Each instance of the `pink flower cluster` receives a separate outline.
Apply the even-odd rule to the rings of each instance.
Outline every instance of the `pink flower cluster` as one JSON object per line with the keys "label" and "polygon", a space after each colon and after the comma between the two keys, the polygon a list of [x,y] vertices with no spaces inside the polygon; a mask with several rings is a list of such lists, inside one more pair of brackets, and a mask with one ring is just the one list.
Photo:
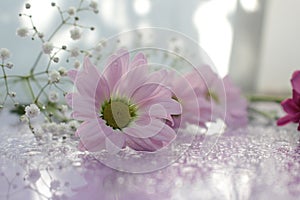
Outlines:
{"label": "pink flower cluster", "polygon": [[182,75],[171,69],[152,70],[148,64],[145,55],[140,52],[131,60],[129,54],[126,50],[120,50],[110,57],[102,74],[86,57],[81,71],[72,70],[67,73],[76,87],[76,91],[67,95],[66,100],[73,110],[72,117],[83,122],[75,134],[80,137],[80,150],[97,151],[105,149],[113,154],[127,147],[139,151],[156,151],[169,145],[176,137],[178,129],[183,129],[190,124],[206,127],[206,123],[213,121],[219,118],[223,119],[228,126],[235,128],[246,125],[247,121],[247,104],[245,99],[241,97],[239,90],[234,86],[228,77],[222,79],[207,66],[195,70],[187,74]]}

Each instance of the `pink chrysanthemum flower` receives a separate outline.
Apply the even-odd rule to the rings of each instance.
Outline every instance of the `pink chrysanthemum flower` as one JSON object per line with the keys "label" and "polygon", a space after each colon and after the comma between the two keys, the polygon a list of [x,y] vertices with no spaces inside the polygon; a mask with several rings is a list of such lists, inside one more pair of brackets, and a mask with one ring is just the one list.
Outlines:
{"label": "pink chrysanthemum flower", "polygon": [[176,100],[181,104],[182,108],[182,115],[172,116],[175,124],[174,127],[178,128],[179,126],[184,127],[188,124],[198,125],[202,127],[206,127],[205,123],[211,120],[211,112],[210,103],[206,101],[200,90],[200,86],[195,86],[194,84],[190,84],[189,79],[189,75],[182,76],[174,71],[169,71],[166,77],[165,84],[171,88],[173,93],[173,97],[172,98]]}
{"label": "pink chrysanthemum flower", "polygon": [[105,149],[111,152],[117,152],[121,149],[127,146],[133,149],[141,151],[155,151],[160,149],[167,145],[175,139],[176,135],[174,129],[167,125],[166,120],[173,124],[171,115],[181,115],[181,107],[179,103],[173,99],[171,91],[167,88],[159,84],[160,80],[155,79],[160,71],[150,73],[145,56],[139,52],[130,63],[128,51],[120,50],[118,54],[111,57],[102,75],[91,62],[86,57],[83,66],[83,70],[79,71],[73,70],[69,71],[69,77],[73,80],[78,92],[66,95],[66,98],[73,111],[72,115],[75,119],[84,121],[78,129],[76,133],[80,138],[80,148],[90,151],[99,151]]}
{"label": "pink chrysanthemum flower", "polygon": [[287,114],[285,116],[278,119],[277,124],[279,126],[281,126],[291,122],[299,124],[298,129],[299,132],[300,130],[300,71],[295,71],[292,76],[291,80],[292,88],[293,88],[292,93],[292,98],[289,98],[281,102],[281,105],[283,109]]}
{"label": "pink chrysanthemum flower", "polygon": [[187,80],[189,80],[191,84],[195,88],[199,88],[201,95],[206,101],[210,103],[211,113],[211,120],[214,121],[219,118],[225,121],[226,125],[230,128],[237,128],[246,126],[248,122],[247,107],[247,103],[246,99],[242,97],[240,92],[238,88],[233,84],[229,76],[225,76],[222,80],[209,66],[203,66],[202,68],[187,75]]}

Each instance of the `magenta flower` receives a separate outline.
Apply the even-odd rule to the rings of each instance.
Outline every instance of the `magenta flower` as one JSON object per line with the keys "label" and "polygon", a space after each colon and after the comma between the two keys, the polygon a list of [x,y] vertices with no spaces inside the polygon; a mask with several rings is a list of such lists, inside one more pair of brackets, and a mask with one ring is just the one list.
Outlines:
{"label": "magenta flower", "polygon": [[80,148],[89,151],[99,151],[105,149],[111,152],[117,152],[121,149],[127,146],[133,149],[141,151],[155,151],[160,149],[171,143],[175,139],[176,135],[174,129],[167,125],[166,120],[173,124],[171,115],[181,115],[181,106],[177,101],[173,100],[171,91],[167,88],[159,84],[160,81],[157,75],[160,71],[150,73],[145,56],[141,53],[137,54],[130,63],[128,51],[120,50],[117,55],[112,55],[102,75],[91,62],[86,57],[83,66],[83,70],[79,71],[71,70],[68,74],[73,81],[77,89],[77,93],[71,93],[66,96],[68,103],[73,109],[72,117],[78,120],[84,121],[80,126],[76,133],[80,138]]}
{"label": "magenta flower", "polygon": [[287,114],[283,117],[279,119],[278,118],[277,125],[280,126],[281,126],[291,122],[299,124],[298,129],[299,132],[300,130],[300,71],[295,71],[292,76],[291,82],[293,90],[292,91],[292,98],[289,98],[281,102],[281,105],[283,109]]}
{"label": "magenta flower", "polygon": [[[246,99],[242,97],[239,90],[232,82],[229,76],[225,76],[222,80],[209,66],[203,66],[202,68],[187,75],[187,80],[189,80],[191,84],[195,88],[199,88],[201,93],[200,97],[204,97],[205,101],[209,102],[209,106],[211,110],[211,120],[214,121],[219,118],[225,121],[226,125],[230,128],[236,128],[245,126],[248,122],[247,107],[247,103]],[[201,98],[202,103],[204,98]],[[208,110],[206,114],[209,114]]]}

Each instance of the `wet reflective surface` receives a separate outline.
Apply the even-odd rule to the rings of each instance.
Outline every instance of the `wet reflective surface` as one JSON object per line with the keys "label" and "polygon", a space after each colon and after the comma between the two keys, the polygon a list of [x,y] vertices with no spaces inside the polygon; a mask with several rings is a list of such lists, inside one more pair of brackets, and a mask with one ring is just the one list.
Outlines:
{"label": "wet reflective surface", "polygon": [[253,121],[247,128],[225,132],[221,137],[217,138],[217,142],[212,149],[209,141],[215,142],[217,135],[206,136],[198,135],[189,149],[176,161],[168,167],[154,172],[143,174],[136,174],[121,172],[107,167],[97,160],[94,155],[77,151],[76,147],[77,141],[73,138],[60,139],[58,135],[57,139],[42,139],[38,141],[23,125],[16,126],[16,119],[3,111],[0,116],[3,123],[0,129],[0,199],[39,199],[116,199],[120,200],[135,199],[186,199],[190,200],[209,199],[298,199],[300,192],[300,146],[299,141],[300,135],[295,126],[277,127],[271,124],[267,125],[258,120]]}

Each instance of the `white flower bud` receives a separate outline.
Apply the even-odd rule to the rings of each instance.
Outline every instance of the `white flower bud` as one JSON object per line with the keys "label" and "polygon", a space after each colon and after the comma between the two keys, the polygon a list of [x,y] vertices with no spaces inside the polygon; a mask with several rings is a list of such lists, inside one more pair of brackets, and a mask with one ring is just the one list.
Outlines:
{"label": "white flower bud", "polygon": [[10,69],[14,66],[12,62],[7,62],[5,66],[6,67]]}
{"label": "white flower bud", "polygon": [[80,125],[78,121],[74,120],[73,120],[69,122],[68,121],[68,125],[70,129],[71,130],[75,132],[79,126]]}
{"label": "white flower bud", "polygon": [[72,39],[75,40],[76,40],[80,39],[81,35],[81,33],[79,29],[75,27],[75,28],[70,30],[70,34]]}
{"label": "white flower bud", "polygon": [[75,15],[76,11],[76,8],[74,7],[69,7],[68,11],[67,9],[68,14],[72,16]]}
{"label": "white flower bud", "polygon": [[89,5],[93,10],[97,10],[98,8],[98,3],[96,1],[92,0]]}
{"label": "white flower bud", "polygon": [[81,64],[80,61],[76,60],[74,63],[74,68],[76,69],[80,68]]}
{"label": "white flower bud", "polygon": [[66,105],[61,105],[60,110],[64,115],[68,110],[68,106]]}
{"label": "white flower bud", "polygon": [[52,43],[50,42],[45,42],[42,47],[44,53],[47,54],[51,54],[51,53],[54,48]]}
{"label": "white flower bud", "polygon": [[59,81],[61,77],[59,72],[55,70],[52,70],[49,74],[49,80],[51,83],[55,83],[59,82]]}
{"label": "white flower bud", "polygon": [[39,31],[38,36],[39,38],[43,38],[44,36],[44,34],[40,32]]}
{"label": "white flower bud", "polygon": [[25,114],[28,118],[32,118],[36,117],[40,114],[40,110],[36,104],[30,104],[30,105],[25,107]]}
{"label": "white flower bud", "polygon": [[79,49],[78,48],[74,48],[70,50],[71,57],[75,57],[79,56]]}
{"label": "white flower bud", "polygon": [[67,75],[67,71],[66,68],[62,67],[61,66],[58,70],[59,74],[62,76],[66,76]]}
{"label": "white flower bud", "polygon": [[28,29],[29,28],[23,27],[19,28],[17,30],[17,35],[20,37],[27,37],[29,32]]}
{"label": "white flower bud", "polygon": [[58,63],[59,62],[59,58],[58,57],[54,57],[53,60],[53,62]]}
{"label": "white flower bud", "polygon": [[55,103],[59,101],[59,94],[55,91],[50,91],[48,95],[48,98],[50,102]]}
{"label": "white flower bud", "polygon": [[0,51],[0,56],[2,60],[8,59],[10,56],[10,51],[9,50],[5,48],[1,48]]}

